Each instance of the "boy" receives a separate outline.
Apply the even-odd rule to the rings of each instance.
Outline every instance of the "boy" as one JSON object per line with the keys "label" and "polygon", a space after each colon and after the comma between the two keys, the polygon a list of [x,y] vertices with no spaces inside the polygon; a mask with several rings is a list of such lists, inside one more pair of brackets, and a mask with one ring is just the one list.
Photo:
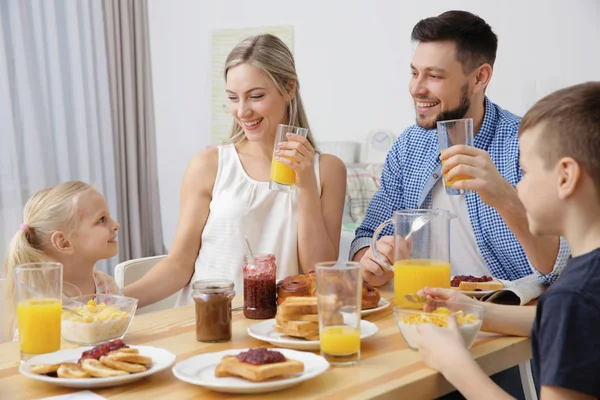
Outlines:
{"label": "boy", "polygon": [[[534,105],[523,118],[519,132],[520,162],[525,174],[517,186],[519,198],[525,207],[530,231],[536,235],[563,236],[569,243],[573,254],[562,275],[540,298],[537,307],[514,307],[483,303],[487,308],[482,330],[514,335],[531,336],[534,374],[541,388],[540,399],[592,399],[600,397],[600,255],[600,82],[589,82],[560,90],[549,95]],[[510,397],[493,383],[477,365],[463,345],[454,319],[450,319],[446,330],[429,324],[420,326],[421,337],[420,350],[427,365],[439,371],[467,398],[501,399]],[[450,290],[425,288],[423,292],[432,298],[454,301],[475,301]]]}

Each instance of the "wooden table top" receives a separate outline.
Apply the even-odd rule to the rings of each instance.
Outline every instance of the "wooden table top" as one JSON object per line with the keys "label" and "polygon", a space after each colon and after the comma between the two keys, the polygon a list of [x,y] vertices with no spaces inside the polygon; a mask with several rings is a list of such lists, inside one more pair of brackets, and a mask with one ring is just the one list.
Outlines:
{"label": "wooden table top", "polygon": [[[112,388],[92,390],[101,396],[112,399],[158,399],[165,398],[188,399],[230,399],[234,398],[255,399],[268,399],[286,396],[293,398],[360,399],[373,398],[403,398],[410,399],[435,398],[453,390],[452,386],[438,373],[425,366],[419,353],[407,347],[392,316],[392,311],[390,307],[365,317],[379,327],[379,333],[361,343],[361,360],[357,365],[350,367],[332,367],[322,375],[288,389],[269,394],[251,395],[222,394],[179,381],[169,369],[136,382]],[[197,342],[195,336],[195,315],[193,305],[179,308],[144,314],[136,316],[124,340],[131,345],[149,345],[166,349],[177,355],[178,362],[198,354],[231,349],[263,346],[272,347],[267,343],[251,338],[246,332],[247,328],[258,321],[246,319],[241,311],[233,311],[233,336],[230,342],[214,344]],[[36,399],[79,391],[33,380],[19,374],[19,342],[0,343],[0,399]],[[529,338],[507,337],[480,332],[478,339],[471,349],[471,353],[486,373],[490,375],[519,364],[532,356]],[[383,287],[381,291],[384,297],[393,301],[392,289]],[[64,342],[62,348],[77,347]],[[239,303],[240,299],[235,298],[234,305]]]}

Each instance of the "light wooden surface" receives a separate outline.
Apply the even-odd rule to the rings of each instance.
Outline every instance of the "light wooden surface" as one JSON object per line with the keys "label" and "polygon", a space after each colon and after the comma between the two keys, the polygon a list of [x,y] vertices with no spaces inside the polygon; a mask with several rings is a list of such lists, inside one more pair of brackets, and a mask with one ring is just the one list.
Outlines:
{"label": "light wooden surface", "polygon": [[[137,382],[112,388],[93,390],[100,395],[112,399],[160,399],[164,398],[185,399],[226,399],[239,398],[250,399],[301,398],[362,399],[372,398],[385,399],[421,399],[434,398],[454,390],[442,376],[424,365],[418,352],[410,350],[405,343],[395,323],[391,307],[364,318],[377,324],[379,331],[375,336],[361,343],[361,360],[356,366],[332,368],[319,377],[282,391],[252,396],[244,395],[221,394],[179,381],[169,369]],[[181,308],[150,313],[136,316],[125,339],[126,343],[137,345],[149,345],[163,348],[177,354],[177,362],[198,354],[229,349],[244,348],[270,345],[247,336],[246,329],[256,321],[245,319],[241,311],[234,311],[233,337],[230,342],[215,344],[198,343],[195,338],[195,318],[193,305]],[[0,344],[0,399],[37,399],[77,391],[33,380],[19,374],[19,343]],[[482,368],[490,375],[516,365],[532,357],[528,338],[504,337],[480,332],[480,337],[471,349],[472,354]],[[393,297],[390,289],[383,288],[382,294],[391,301]],[[64,343],[63,348],[75,346]],[[233,305],[239,304],[238,298]]]}

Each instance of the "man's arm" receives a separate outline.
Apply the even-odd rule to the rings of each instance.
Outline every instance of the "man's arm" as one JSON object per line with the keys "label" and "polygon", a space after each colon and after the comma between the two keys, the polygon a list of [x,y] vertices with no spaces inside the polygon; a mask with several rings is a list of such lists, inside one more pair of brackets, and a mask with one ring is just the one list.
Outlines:
{"label": "man's arm", "polygon": [[445,162],[441,173],[447,174],[446,179],[450,180],[459,176],[468,176],[472,178],[457,181],[451,186],[456,189],[465,189],[477,192],[484,203],[494,208],[499,214],[521,245],[531,265],[542,274],[547,274],[561,270],[566,262],[566,257],[559,257],[559,237],[535,236],[530,232],[525,209],[518,197],[517,190],[507,181],[500,174],[488,153],[484,150],[469,146],[456,145],[443,152],[441,157]]}
{"label": "man's arm", "polygon": [[[392,216],[394,209],[394,204],[399,203],[402,197],[401,165],[400,148],[401,141],[404,135],[401,135],[396,141],[388,153],[385,160],[380,181],[380,186],[370,201],[366,213],[365,217],[361,224],[355,231],[355,237],[351,245],[349,259],[359,262],[368,249],[372,237],[378,226]],[[388,235],[393,231],[389,227],[383,230],[382,235]]]}
{"label": "man's arm", "polygon": [[[351,245],[349,259],[362,264],[363,268],[363,278],[375,286],[381,286],[393,278],[393,272],[381,267],[370,249],[371,238],[378,226],[392,216],[395,206],[401,203],[402,193],[402,177],[400,147],[403,135],[402,134],[389,151],[384,164],[379,187],[370,202],[364,219],[355,234],[355,238]],[[382,232],[383,236],[377,241],[377,248],[382,258],[393,265],[394,250],[393,245],[392,226],[387,226]]]}
{"label": "man's arm", "polygon": [[505,196],[504,200],[492,206],[496,209],[514,235],[520,243],[525,253],[531,264],[542,274],[548,274],[553,271],[559,251],[559,238],[552,236],[535,236],[530,232],[525,209],[518,197],[516,189],[505,180]]}

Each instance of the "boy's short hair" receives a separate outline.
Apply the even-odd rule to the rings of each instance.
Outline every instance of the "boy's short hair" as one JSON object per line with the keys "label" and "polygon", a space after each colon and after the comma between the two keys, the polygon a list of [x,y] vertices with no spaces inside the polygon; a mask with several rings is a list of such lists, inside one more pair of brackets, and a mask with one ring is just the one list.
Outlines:
{"label": "boy's short hair", "polygon": [[539,150],[548,167],[553,166],[560,158],[569,157],[577,161],[591,178],[595,184],[598,195],[600,196],[600,82],[587,82],[556,91],[540,100],[525,114],[520,125],[519,135],[543,123],[542,140],[537,141]]}

